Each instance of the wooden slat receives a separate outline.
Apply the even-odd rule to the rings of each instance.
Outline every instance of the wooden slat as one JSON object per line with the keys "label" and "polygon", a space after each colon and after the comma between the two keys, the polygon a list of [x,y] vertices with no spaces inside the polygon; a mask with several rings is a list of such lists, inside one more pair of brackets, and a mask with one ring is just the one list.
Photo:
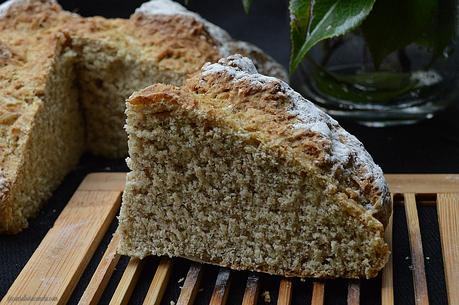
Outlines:
{"label": "wooden slat", "polygon": [[72,292],[103,236],[107,230],[117,211],[120,203],[120,192],[107,191],[101,192],[77,190],[52,227],[48,232],[13,284],[0,304],[7,304],[11,300],[24,298],[33,299],[32,304],[65,304],[69,298]]}
{"label": "wooden slat", "polygon": [[449,305],[459,305],[459,193],[453,194],[438,194],[438,202],[437,209],[442,249],[446,283]]}
{"label": "wooden slat", "polygon": [[172,268],[172,260],[169,258],[162,258],[158,266],[153,279],[151,283],[148,291],[143,303],[145,305],[158,305],[160,304],[168,283],[170,276]]}
{"label": "wooden slat", "polygon": [[142,267],[141,269],[142,264],[142,260],[135,258],[130,258],[129,262],[117,287],[110,301],[110,305],[121,305],[128,304],[130,298],[134,289],[140,274]]}
{"label": "wooden slat", "polygon": [[350,281],[348,285],[347,304],[350,305],[359,305],[360,303],[360,285],[358,281]]}
{"label": "wooden slat", "polygon": [[126,173],[92,173],[87,175],[85,179],[79,187],[79,190],[92,191],[117,191],[121,192],[124,191],[125,182],[126,178]]}
{"label": "wooden slat", "polygon": [[324,304],[324,300],[325,284],[322,282],[314,282],[313,285],[313,290],[311,302],[311,305],[322,305]]}
{"label": "wooden slat", "polygon": [[213,292],[209,304],[212,305],[225,305],[227,301],[229,289],[230,289],[230,281],[231,271],[227,269],[221,269],[218,274]]}
{"label": "wooden slat", "polygon": [[277,305],[289,305],[291,304],[292,296],[292,284],[291,280],[287,279],[282,279],[280,282]]}
{"label": "wooden slat", "polygon": [[259,294],[260,286],[260,280],[258,276],[254,275],[249,275],[248,277],[246,286],[243,298],[242,305],[253,305],[257,304]]}
{"label": "wooden slat", "polygon": [[179,297],[176,305],[192,305],[196,297],[199,287],[202,274],[202,265],[196,263],[192,263],[188,272]]}
{"label": "wooden slat", "polygon": [[424,259],[420,229],[415,196],[412,192],[404,194],[405,203],[404,203],[407,221],[410,245],[413,269],[413,281],[415,297],[415,305],[429,305],[428,294],[426,276],[425,272]]}
{"label": "wooden slat", "polygon": [[457,192],[459,189],[459,174],[386,174],[385,177],[389,185],[390,191],[393,193],[409,193],[428,194]]}
{"label": "wooden slat", "polygon": [[82,296],[79,302],[79,305],[94,305],[98,303],[102,294],[105,289],[114,270],[119,260],[120,256],[116,252],[119,243],[120,237],[118,233],[115,233],[112,238],[100,262]]}
{"label": "wooden slat", "polygon": [[[381,305],[394,305],[394,298],[393,275],[393,259],[391,254],[387,263],[383,270],[382,276]],[[391,215],[388,222],[387,226],[385,230],[385,239],[388,244],[390,250],[392,251],[393,227],[393,216]],[[393,202],[393,195],[392,200]]]}

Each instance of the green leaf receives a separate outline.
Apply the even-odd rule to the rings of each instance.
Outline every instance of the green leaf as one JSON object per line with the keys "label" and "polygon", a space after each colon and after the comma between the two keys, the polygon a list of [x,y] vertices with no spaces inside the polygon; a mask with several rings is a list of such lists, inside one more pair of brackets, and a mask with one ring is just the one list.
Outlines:
{"label": "green leaf", "polygon": [[251,6],[253,2],[253,0],[242,0],[243,7],[246,14],[248,14],[250,10]]}
{"label": "green leaf", "polygon": [[310,5],[312,1],[296,0],[290,0],[289,6],[290,18],[291,57],[292,58],[297,54],[298,54],[301,48],[305,41],[310,18]]}
{"label": "green leaf", "polygon": [[[322,40],[341,35],[358,26],[370,12],[374,4],[375,0],[301,0],[291,1],[295,4],[290,6],[291,16],[293,24],[299,23],[298,31],[296,28],[292,28],[291,38],[296,40],[292,42],[292,51],[290,65],[290,72],[294,71],[307,53],[315,44]],[[307,26],[304,39],[300,38],[304,28],[305,18],[307,18]],[[307,8],[309,12],[305,14]]]}
{"label": "green leaf", "polygon": [[376,2],[372,11],[366,20],[362,23],[362,30],[370,52],[372,56],[375,66],[378,67],[387,55],[410,44],[420,38],[429,30],[435,13],[438,9],[438,2],[444,0],[383,0]]}

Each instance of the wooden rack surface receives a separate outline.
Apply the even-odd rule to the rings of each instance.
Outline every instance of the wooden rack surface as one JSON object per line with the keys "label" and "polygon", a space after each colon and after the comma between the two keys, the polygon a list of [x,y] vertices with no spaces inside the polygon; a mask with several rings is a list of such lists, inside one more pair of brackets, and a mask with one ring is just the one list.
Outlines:
{"label": "wooden rack surface", "polygon": [[[115,217],[119,208],[125,177],[125,173],[94,173],[86,177],[6,294],[0,304],[66,304],[91,258]],[[405,209],[412,263],[415,305],[428,305],[429,301],[423,250],[418,212],[418,207],[422,204],[436,204],[443,260],[448,303],[452,305],[459,305],[459,175],[386,175],[393,195],[400,197]],[[91,279],[79,301],[79,304],[98,304],[101,297],[121,257],[115,251],[120,237],[115,233],[112,237]],[[162,258],[157,265],[147,293],[142,304],[159,305],[174,271],[174,260]],[[128,304],[144,265],[143,260],[130,259],[111,298],[110,304]],[[174,301],[176,305],[192,305],[202,284],[203,265],[191,263],[177,300]],[[225,305],[231,290],[232,278],[235,272],[221,268],[218,272],[209,303],[213,305]],[[381,305],[394,305],[393,263],[391,259],[383,271],[381,289]],[[256,305],[261,293],[259,276],[251,274],[245,279],[242,305]],[[271,304],[287,305],[291,304],[294,291],[291,279],[282,279],[279,283],[277,298]],[[312,287],[312,297],[304,304],[323,305],[327,282],[315,281]],[[347,304],[356,305],[360,303],[360,283],[355,281],[348,281]],[[392,244],[392,219],[386,230],[387,243]],[[421,194],[432,194],[431,200],[418,200]]]}

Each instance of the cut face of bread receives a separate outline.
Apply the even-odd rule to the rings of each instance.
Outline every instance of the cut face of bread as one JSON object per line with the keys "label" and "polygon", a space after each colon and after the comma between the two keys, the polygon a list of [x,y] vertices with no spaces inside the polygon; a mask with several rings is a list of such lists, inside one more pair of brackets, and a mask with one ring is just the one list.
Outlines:
{"label": "cut face of bread", "polygon": [[188,74],[199,70],[206,61],[213,62],[236,51],[253,56],[259,68],[267,73],[285,78],[286,74],[283,68],[255,47],[232,40],[227,33],[176,3],[168,0],[155,0],[145,3],[128,19],[107,19],[99,17],[87,18],[62,10],[56,2],[51,0],[11,0],[0,5],[0,233],[16,233],[27,226],[27,219],[36,214],[40,206],[77,162],[82,152],[86,150],[94,154],[114,158],[125,157],[127,153],[127,137],[123,127],[125,120],[125,99],[134,91],[156,82],[181,85]]}
{"label": "cut face of bread", "polygon": [[[0,96],[0,112],[6,108],[7,112],[2,115],[12,115],[11,120],[6,124],[13,123],[8,131],[3,128],[0,148],[2,161],[0,168],[0,175],[4,174],[5,187],[0,189],[0,232],[6,229],[14,232],[27,225],[26,219],[35,215],[41,202],[49,197],[54,189],[77,162],[84,148],[84,140],[83,117],[78,104],[78,94],[77,89],[74,85],[75,77],[74,68],[75,54],[71,52],[66,52],[56,59],[47,76],[46,84],[39,97],[30,97],[30,104],[26,104],[12,96],[4,97]],[[12,174],[16,176],[14,182],[10,179]]]}
{"label": "cut face of bread", "polygon": [[377,166],[358,140],[344,130],[331,118],[304,99],[280,80],[258,74],[250,59],[237,55],[220,60],[218,64],[207,64],[182,87],[158,84],[134,94],[127,102],[127,129],[129,140],[129,155],[128,164],[131,170],[128,176],[119,220],[122,239],[119,252],[131,256],[161,255],[178,256],[237,269],[253,270],[286,276],[366,278],[374,277],[386,262],[389,254],[388,247],[383,238],[384,228],[391,211],[390,197],[381,169]]}

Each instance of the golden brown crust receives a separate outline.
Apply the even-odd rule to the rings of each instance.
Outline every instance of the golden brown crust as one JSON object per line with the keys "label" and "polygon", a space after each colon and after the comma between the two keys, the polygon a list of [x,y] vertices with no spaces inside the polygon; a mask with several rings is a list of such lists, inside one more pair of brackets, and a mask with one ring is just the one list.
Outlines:
{"label": "golden brown crust", "polygon": [[206,30],[203,24],[191,17],[177,15],[167,16],[161,15],[153,17],[140,14],[135,14],[132,18],[134,28],[138,30],[136,35],[141,42],[142,46],[155,46],[155,60],[162,66],[169,69],[178,70],[186,69],[186,72],[195,72],[197,66],[201,66],[208,61],[213,62],[219,59],[220,55],[215,42],[211,36]]}

